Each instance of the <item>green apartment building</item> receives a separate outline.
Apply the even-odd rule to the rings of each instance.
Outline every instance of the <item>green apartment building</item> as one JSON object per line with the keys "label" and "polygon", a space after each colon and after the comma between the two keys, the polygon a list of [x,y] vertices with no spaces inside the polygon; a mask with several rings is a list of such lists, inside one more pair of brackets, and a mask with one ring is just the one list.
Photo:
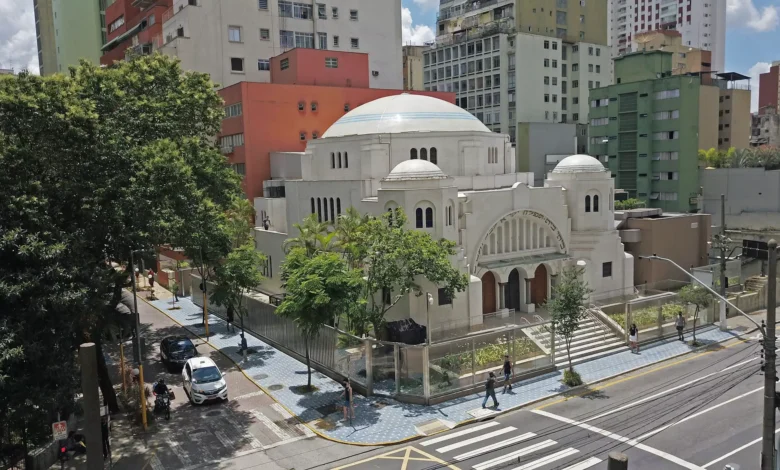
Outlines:
{"label": "green apartment building", "polygon": [[102,54],[101,48],[106,41],[105,8],[113,0],[34,0],[34,4],[39,62],[42,74],[47,75],[59,72],[67,72],[69,66],[76,66],[82,58],[98,65]]}
{"label": "green apartment building", "polygon": [[589,152],[605,164],[616,180],[615,187],[627,191],[629,196],[642,200],[650,207],[657,207],[669,212],[695,212],[698,208],[698,198],[700,189],[698,167],[698,149],[718,146],[719,89],[712,81],[709,74],[693,75],[672,75],[672,53],[656,50],[630,54],[614,59],[615,85],[590,90],[589,127]]}

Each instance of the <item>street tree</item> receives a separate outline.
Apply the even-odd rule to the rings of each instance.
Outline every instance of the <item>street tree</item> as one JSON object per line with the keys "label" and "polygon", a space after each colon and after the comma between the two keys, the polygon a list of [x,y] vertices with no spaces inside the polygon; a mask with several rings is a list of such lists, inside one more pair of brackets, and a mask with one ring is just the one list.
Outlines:
{"label": "street tree", "polygon": [[[575,386],[582,383],[580,377],[573,369],[570,352],[572,339],[579,328],[579,323],[586,314],[585,304],[591,292],[583,278],[584,268],[573,266],[563,270],[555,287],[555,294],[547,305],[552,317],[554,334],[563,338],[568,358],[568,368],[564,374],[564,383],[570,386]],[[553,344],[556,338],[552,338]]]}
{"label": "street tree", "polygon": [[304,219],[301,223],[294,223],[293,226],[298,233],[297,236],[289,238],[284,241],[283,247],[286,253],[296,248],[303,248],[309,256],[313,256],[317,251],[328,251],[332,249],[335,235],[334,232],[329,230],[328,224],[319,221],[317,214],[311,214]]}
{"label": "street tree", "polygon": [[297,247],[290,250],[282,267],[286,279],[284,299],[276,310],[277,315],[292,319],[303,337],[308,375],[307,389],[312,391],[310,355],[310,344],[319,334],[322,325],[332,323],[333,319],[359,301],[362,280],[360,271],[351,269],[346,262],[338,253],[326,252],[319,252],[312,256],[307,252],[305,247]]}
{"label": "street tree", "polygon": [[696,334],[696,327],[698,318],[701,311],[709,307],[713,301],[713,297],[707,290],[702,287],[690,285],[687,285],[682,288],[678,294],[679,301],[686,307],[690,305],[695,307],[693,320],[692,345],[697,345]]}

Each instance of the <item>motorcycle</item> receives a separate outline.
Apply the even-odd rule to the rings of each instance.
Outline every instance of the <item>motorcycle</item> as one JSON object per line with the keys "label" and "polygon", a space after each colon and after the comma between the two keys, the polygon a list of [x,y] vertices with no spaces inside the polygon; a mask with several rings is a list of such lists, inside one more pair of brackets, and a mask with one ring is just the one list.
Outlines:
{"label": "motorcycle", "polygon": [[[173,397],[173,391],[168,391],[168,392],[161,394],[154,392],[152,393],[155,395],[154,412],[156,413],[163,412],[166,420],[170,420],[170,415],[171,407],[170,402]],[[155,383],[153,387],[153,391],[155,389],[157,384]]]}

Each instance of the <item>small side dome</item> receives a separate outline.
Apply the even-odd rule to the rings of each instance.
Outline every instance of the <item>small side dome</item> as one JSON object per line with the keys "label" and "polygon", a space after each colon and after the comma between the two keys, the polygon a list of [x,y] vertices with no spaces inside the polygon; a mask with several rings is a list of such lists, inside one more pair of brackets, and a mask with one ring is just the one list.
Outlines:
{"label": "small side dome", "polygon": [[437,165],[428,161],[416,159],[414,160],[407,160],[397,165],[383,181],[419,180],[432,179],[443,179],[447,177]]}
{"label": "small side dome", "polygon": [[558,163],[552,173],[600,173],[608,171],[599,160],[591,156],[582,154],[577,154],[565,158]]}

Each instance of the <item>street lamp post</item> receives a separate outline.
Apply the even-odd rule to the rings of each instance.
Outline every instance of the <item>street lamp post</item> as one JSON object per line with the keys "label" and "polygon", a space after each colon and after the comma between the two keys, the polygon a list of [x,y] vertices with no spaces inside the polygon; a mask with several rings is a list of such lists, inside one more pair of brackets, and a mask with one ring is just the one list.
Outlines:
{"label": "street lamp post", "polygon": [[639,259],[658,260],[665,261],[671,264],[716,297],[753,323],[762,335],[765,354],[765,367],[763,425],[761,461],[761,470],[775,470],[775,446],[774,442],[775,428],[775,378],[776,374],[775,367],[776,358],[775,347],[776,291],[777,263],[777,244],[776,240],[769,240],[768,245],[768,261],[767,310],[766,329],[760,325],[744,312],[718,293],[677,264],[673,260],[655,255],[649,256],[638,256]]}
{"label": "street lamp post", "polygon": [[427,330],[426,339],[427,345],[430,346],[431,342],[432,326],[430,320],[430,307],[433,303],[433,296],[428,292],[426,292],[426,326]]}

